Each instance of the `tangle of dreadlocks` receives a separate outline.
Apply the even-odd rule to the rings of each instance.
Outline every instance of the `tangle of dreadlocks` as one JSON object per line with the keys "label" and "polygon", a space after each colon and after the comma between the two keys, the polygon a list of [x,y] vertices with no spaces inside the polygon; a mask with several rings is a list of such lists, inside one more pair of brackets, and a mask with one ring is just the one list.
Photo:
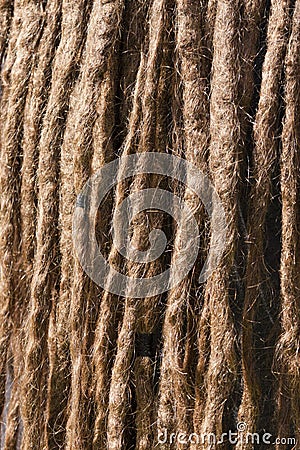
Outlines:
{"label": "tangle of dreadlocks", "polygon": [[[211,433],[222,434],[224,410],[225,403],[232,390],[236,375],[236,361],[234,327],[232,314],[229,302],[229,282],[236,251],[235,246],[238,232],[237,221],[238,188],[240,140],[240,128],[238,112],[238,95],[239,51],[236,33],[239,23],[238,1],[218,1],[215,23],[213,42],[214,53],[212,67],[210,119],[210,134],[211,138],[210,147],[209,164],[216,190],[220,196],[229,218],[228,223],[228,237],[226,253],[215,272],[207,283],[205,295],[208,300],[210,316],[210,355],[207,370],[204,379],[206,394],[206,400],[201,427],[201,433]],[[226,116],[226,125],[220,133],[221,123]]]}
{"label": "tangle of dreadlocks", "polygon": [[247,423],[249,432],[256,430],[259,411],[260,386],[256,374],[253,349],[254,345],[253,336],[253,326],[256,316],[256,309],[258,308],[259,286],[262,282],[264,242],[263,233],[267,210],[270,201],[271,189],[271,177],[276,159],[276,142],[277,124],[275,119],[278,111],[279,95],[282,68],[286,47],[289,18],[289,2],[273,1],[272,12],[270,19],[268,33],[268,46],[263,69],[260,99],[254,125],[254,184],[251,194],[251,202],[249,220],[249,246],[246,276],[246,293],[243,316],[242,345],[242,355],[244,388],[242,401],[239,412],[239,419]]}
{"label": "tangle of dreadlocks", "polygon": [[[163,330],[164,341],[160,385],[160,403],[158,413],[160,430],[165,428],[169,429],[174,410],[176,427],[187,434],[192,432],[190,414],[192,410],[192,395],[191,391],[193,376],[193,355],[192,342],[196,327],[194,315],[197,308],[197,302],[194,306],[191,293],[193,280],[189,276],[178,286],[170,291],[165,316]],[[176,7],[177,35],[177,44],[179,71],[183,86],[183,103],[184,153],[187,160],[192,162],[204,172],[206,168],[206,157],[208,141],[208,113],[207,82],[208,70],[201,53],[205,51],[204,23],[206,8],[206,2],[192,2],[188,5],[178,0]],[[185,201],[191,209],[195,213],[199,207],[197,199],[187,188],[184,197]],[[180,257],[180,244],[182,237],[178,231],[174,244],[174,260]],[[186,319],[190,322],[185,337],[184,332]],[[200,219],[204,209],[197,213]],[[185,350],[181,350],[184,345]]]}
{"label": "tangle of dreadlocks", "polygon": [[[86,39],[86,31],[91,4],[83,0],[73,1],[65,0],[62,4],[61,29],[61,36],[53,64],[51,91],[45,118],[49,122],[57,137],[58,143],[61,147],[61,156],[60,171],[61,183],[60,187],[59,222],[61,229],[59,252],[61,256],[61,277],[58,289],[57,301],[52,310],[50,319],[49,352],[49,364],[48,395],[46,415],[47,423],[47,437],[50,448],[63,444],[66,438],[67,408],[70,390],[70,328],[69,321],[72,274],[74,264],[73,257],[70,253],[69,241],[71,237],[71,217],[75,198],[74,187],[74,140],[70,138],[70,134],[68,126],[68,118],[71,114],[67,115],[71,98],[72,91],[78,75],[77,67],[81,58],[82,49]],[[62,142],[63,129],[66,128]]]}
{"label": "tangle of dreadlocks", "polygon": [[[138,300],[127,298],[125,302],[122,327],[118,338],[117,351],[112,371],[109,401],[108,430],[108,448],[115,449],[121,449],[124,441],[123,430],[125,429],[129,406],[126,401],[129,395],[129,379],[135,342],[135,333],[152,333],[157,323],[157,317],[160,310],[160,301],[159,297]],[[160,107],[156,106],[155,100],[157,95],[157,105],[164,99],[165,70],[158,71],[160,61],[164,61],[163,43],[168,20],[168,3],[164,0],[155,0],[152,5],[150,17],[150,36],[148,52],[148,62],[143,58],[140,65],[141,77],[141,84],[135,85],[138,95],[142,87],[143,95],[141,99],[141,128],[139,140],[136,144],[137,152],[144,152],[154,149],[158,151],[166,145],[161,140],[160,130],[163,126]],[[137,409],[136,416],[137,438],[136,447],[142,450],[148,448],[153,440],[152,428],[153,416],[153,399],[147,397],[143,383],[151,385],[153,377],[153,368],[151,362],[137,356],[134,365],[134,370],[136,383]],[[137,248],[144,248],[147,240],[147,228],[162,226],[162,218],[148,218],[143,213],[133,224],[132,243]],[[151,263],[140,269],[133,263],[127,263],[127,269],[130,276],[143,275],[156,275],[160,267],[158,263]],[[145,188],[146,183],[154,187],[160,185],[161,180],[157,178],[150,179],[144,175],[136,178],[131,188],[133,192]],[[133,104],[132,116],[130,124],[135,127],[139,125],[135,111],[136,106]],[[129,136],[135,132],[133,127],[126,142],[124,152],[131,151]]]}
{"label": "tangle of dreadlocks", "polygon": [[[101,84],[105,82],[105,73],[108,67],[108,61],[112,56],[115,50],[118,26],[122,16],[123,2],[119,0],[105,3],[94,3],[87,29],[87,35],[80,75],[74,90],[73,98],[68,125],[73,134],[72,139],[74,151],[74,187],[77,195],[90,174],[93,152],[93,147],[90,132],[94,125],[97,117],[96,102]],[[76,369],[72,372],[71,387],[70,410],[67,425],[67,448],[86,449],[92,441],[92,425],[86,419],[86,411],[91,412],[91,401],[89,395],[89,385],[91,378],[88,361],[89,335],[88,331],[90,317],[91,297],[93,287],[76,259],[73,269],[73,277],[71,290],[70,323],[71,336],[70,341],[70,351],[72,366]]]}
{"label": "tangle of dreadlocks", "polygon": [[[248,432],[268,431],[274,435],[300,439],[299,306],[299,92],[300,0],[0,0],[0,117],[1,121],[0,162],[1,215],[0,220],[0,446],[5,450],[32,449],[109,450],[157,448],[159,435],[174,435],[161,446],[166,449],[231,448],[230,442],[208,443],[177,439],[181,434],[194,437],[215,433],[217,437],[244,421]],[[184,184],[176,181],[176,167],[167,179],[155,174],[139,174],[116,184],[98,209],[95,230],[98,244],[112,268],[130,277],[152,278],[180,259],[182,229],[162,212],[142,211],[133,219],[128,232],[134,246],[143,252],[149,246],[151,229],[162,229],[170,242],[158,260],[140,264],[122,257],[113,241],[113,226],[119,206],[130,196],[151,187],[165,190],[182,198],[197,218],[201,244],[197,262],[185,279],[166,293],[141,299],[110,293],[114,270],[109,271],[103,290],[83,271],[72,244],[72,220],[77,196],[90,176],[118,157],[154,151],[183,158],[208,175],[222,201],[228,220],[228,241],[218,267],[202,287],[197,280],[210,246],[209,232],[219,219],[214,208],[210,228],[204,208]],[[270,224],[274,216],[281,236],[273,236]],[[252,443],[238,442],[237,450],[253,449]],[[126,170],[121,158],[117,176],[121,179]],[[293,446],[280,442],[276,449],[287,450]],[[275,241],[280,251],[269,254]],[[82,217],[88,212],[80,205]]]}

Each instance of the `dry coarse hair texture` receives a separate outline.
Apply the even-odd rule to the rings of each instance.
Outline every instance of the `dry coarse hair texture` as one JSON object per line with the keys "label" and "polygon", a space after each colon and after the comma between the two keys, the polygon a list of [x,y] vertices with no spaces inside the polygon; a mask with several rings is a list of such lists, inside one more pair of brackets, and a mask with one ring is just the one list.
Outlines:
{"label": "dry coarse hair texture", "polygon": [[[0,158],[0,448],[4,450],[126,450],[267,449],[300,449],[300,29],[300,0],[0,0],[0,115],[1,119]],[[210,247],[213,223],[199,198],[173,174],[137,173],[117,184],[105,198],[98,211],[96,225],[97,242],[110,267],[104,290],[84,272],[72,242],[72,223],[76,200],[87,180],[109,162],[119,159],[120,178],[126,167],[124,156],[148,152],[172,155],[190,162],[210,179],[222,203],[227,219],[227,240],[217,266],[204,283],[197,282]],[[151,244],[149,234],[154,228],[163,230],[167,239],[166,251],[153,261],[139,263],[121,255],[114,243],[113,226],[116,208],[130,195],[148,188],[160,188],[182,198],[199,225],[200,243],[196,263],[182,281],[168,291],[143,298],[117,294],[110,288],[115,269],[132,278],[153,278],[181,259],[183,233],[175,218],[158,209],[142,210],[131,221],[129,232],[133,246],[145,253]],[[229,440],[229,431],[241,430],[241,423],[254,439]],[[266,433],[272,436],[271,443],[256,439]]]}

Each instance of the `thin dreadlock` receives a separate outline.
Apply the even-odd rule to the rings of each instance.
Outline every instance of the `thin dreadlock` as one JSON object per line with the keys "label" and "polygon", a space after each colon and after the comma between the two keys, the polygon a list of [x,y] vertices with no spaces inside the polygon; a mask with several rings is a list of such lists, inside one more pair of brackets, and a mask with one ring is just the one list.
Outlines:
{"label": "thin dreadlock", "polygon": [[[300,427],[299,382],[299,358],[298,354],[299,344],[299,297],[297,292],[299,284],[299,239],[298,235],[299,205],[298,195],[299,185],[299,120],[298,116],[299,108],[299,67],[300,63],[299,54],[300,32],[300,2],[296,1],[294,10],[292,31],[288,46],[288,50],[285,62],[285,74],[286,78],[285,95],[285,116],[282,134],[281,174],[282,208],[282,237],[281,278],[282,295],[281,316],[282,333],[277,346],[277,358],[276,365],[280,373],[280,380],[278,396],[278,435],[284,437],[288,430],[293,431],[289,421],[291,417],[297,441],[299,440]],[[277,449],[285,448],[283,444],[278,444]]]}

